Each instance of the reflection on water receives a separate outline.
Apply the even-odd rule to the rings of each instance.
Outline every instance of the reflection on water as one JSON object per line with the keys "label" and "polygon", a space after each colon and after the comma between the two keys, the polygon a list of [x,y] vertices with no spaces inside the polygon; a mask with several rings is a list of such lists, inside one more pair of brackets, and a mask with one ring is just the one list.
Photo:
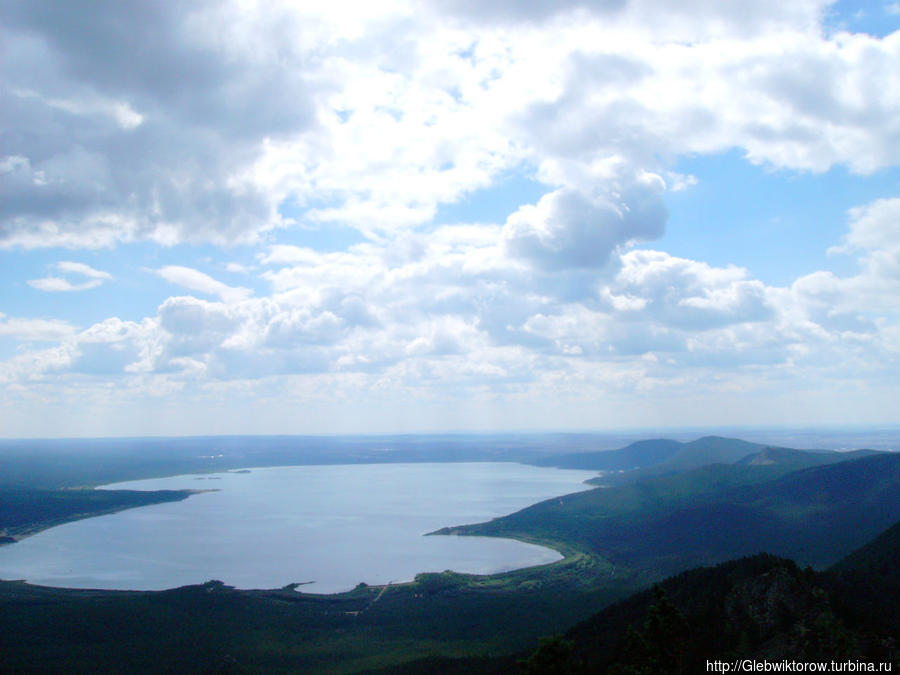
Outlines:
{"label": "reflection on water", "polygon": [[510,463],[443,463],[276,467],[204,476],[183,476],[122,483],[106,487],[121,489],[216,489],[178,502],[153,505],[62,525],[0,549],[0,579],[23,578],[38,584],[83,588],[160,589],[218,579],[241,588],[273,588],[296,582],[315,582],[301,588],[308,592],[333,592],[350,589],[360,582],[375,584],[412,579],[417,572],[451,569],[461,572],[490,573],[550,562],[560,557],[552,550],[506,539],[420,536],[444,526],[478,522],[509,513],[543,499],[587,488],[581,482],[593,476],[592,472],[533,467]]}

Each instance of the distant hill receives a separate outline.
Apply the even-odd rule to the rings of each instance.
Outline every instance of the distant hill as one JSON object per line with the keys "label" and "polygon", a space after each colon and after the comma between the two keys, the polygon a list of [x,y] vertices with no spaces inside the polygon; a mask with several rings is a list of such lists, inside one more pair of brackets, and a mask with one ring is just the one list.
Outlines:
{"label": "distant hill", "polygon": [[796,471],[770,481],[764,479],[778,473],[778,466],[715,465],[673,476],[666,476],[613,488],[602,488],[542,502],[511,515],[478,525],[448,528],[444,532],[508,537],[563,543],[599,555],[618,567],[618,574],[634,574],[647,579],[656,579],[697,565],[712,564],[765,551],[797,560],[801,565],[829,566],[900,519],[900,454],[884,454]]}
{"label": "distant hill", "polygon": [[758,452],[746,456],[736,462],[736,464],[757,466],[779,464],[789,464],[803,468],[824,463],[833,456],[839,461],[840,457],[837,453],[829,451],[806,451],[794,449],[767,446]]}
{"label": "distant hill", "polygon": [[718,463],[730,464],[738,461],[750,454],[758,452],[763,449],[763,445],[738,439],[713,436],[707,436],[684,444],[676,453],[663,462],[662,466],[679,470],[695,468],[709,464]]}
{"label": "distant hill", "polygon": [[713,436],[706,436],[686,443],[668,439],[642,440],[616,450],[580,452],[549,456],[533,461],[538,465],[602,471],[628,471],[634,469],[659,469],[654,473],[666,473],[694,468],[714,463],[732,463],[761,450],[766,446],[738,439]]}
{"label": "distant hill", "polygon": [[555,455],[538,459],[533,462],[542,466],[603,471],[624,471],[639,470],[631,478],[678,472],[718,463],[770,464],[786,463],[798,468],[851,458],[851,453],[842,454],[831,451],[806,451],[787,448],[776,448],[739,439],[716,436],[707,436],[688,442],[683,442],[667,439],[655,439],[638,441],[616,450],[579,452]]}
{"label": "distant hill", "polygon": [[737,439],[710,436],[681,444],[679,449],[665,460],[656,464],[644,466],[635,470],[607,475],[589,482],[600,485],[618,485],[659,476],[674,474],[714,464],[732,464],[748,466],[768,466],[777,467],[784,473],[810,467],[857,459],[879,453],[872,450],[859,450],[848,452],[839,452],[828,450],[803,450],[781,447],[766,446]]}
{"label": "distant hill", "polygon": [[553,466],[562,468],[604,471],[620,471],[656,465],[671,457],[681,449],[683,444],[677,441],[665,439],[654,439],[635,442],[617,450],[570,453],[538,459],[534,463],[541,466]]}
{"label": "distant hill", "polygon": [[797,469],[857,459],[874,455],[879,453],[873,450],[858,450],[847,452],[840,452],[824,450],[812,451],[768,446],[760,451],[744,457],[736,462],[736,464],[761,466],[766,465],[788,465]]}

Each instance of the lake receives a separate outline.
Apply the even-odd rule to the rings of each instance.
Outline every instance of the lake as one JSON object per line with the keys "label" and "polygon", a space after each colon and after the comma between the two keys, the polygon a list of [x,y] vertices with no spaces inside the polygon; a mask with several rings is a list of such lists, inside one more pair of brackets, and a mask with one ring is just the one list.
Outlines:
{"label": "lake", "polygon": [[211,489],[180,502],[157,504],[60,525],[0,549],[0,579],[25,579],[36,584],[75,588],[158,590],[217,579],[239,588],[274,588],[297,582],[314,582],[300,588],[306,592],[327,593],[349,590],[359,583],[381,584],[411,580],[418,572],[451,570],[482,575],[553,562],[561,556],[551,549],[511,540],[479,537],[421,536],[442,527],[479,522],[510,513],[541,500],[587,489],[583,482],[596,473],[504,463],[477,462],[269,467],[207,475],[189,475],[105,485],[108,489]]}

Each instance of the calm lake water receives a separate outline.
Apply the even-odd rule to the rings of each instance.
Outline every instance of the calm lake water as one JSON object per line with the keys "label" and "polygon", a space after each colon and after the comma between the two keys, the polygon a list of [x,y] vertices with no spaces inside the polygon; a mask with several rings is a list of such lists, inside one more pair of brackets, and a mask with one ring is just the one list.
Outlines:
{"label": "calm lake water", "polygon": [[191,475],[120,483],[104,487],[120,489],[215,489],[180,502],[153,505],[61,525],[0,549],[0,579],[24,579],[37,584],[77,588],[156,590],[218,579],[240,588],[277,588],[293,582],[314,582],[301,590],[326,593],[348,590],[360,582],[375,584],[410,580],[419,572],[446,570],[485,574],[552,562],[561,557],[550,549],[510,540],[477,537],[421,536],[440,527],[479,522],[515,511],[538,501],[586,489],[583,481],[597,474],[591,472],[535,467],[511,463],[440,463],[274,467],[199,476]]}

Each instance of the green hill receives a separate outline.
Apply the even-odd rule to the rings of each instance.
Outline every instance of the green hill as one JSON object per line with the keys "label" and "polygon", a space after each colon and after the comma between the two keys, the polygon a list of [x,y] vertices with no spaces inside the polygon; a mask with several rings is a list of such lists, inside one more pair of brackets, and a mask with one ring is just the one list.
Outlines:
{"label": "green hill", "polygon": [[739,466],[775,467],[783,474],[801,469],[859,459],[881,453],[871,450],[859,450],[844,452],[825,450],[803,450],[781,447],[763,446],[746,455],[740,454],[745,450],[751,449],[738,439],[715,439],[707,445],[708,439],[699,439],[693,447],[687,447],[675,454],[668,460],[655,465],[643,467],[629,472],[622,472],[591,479],[589,483],[603,486],[620,485],[666,475],[673,475],[699,467],[714,464],[733,464]]}
{"label": "green hill", "polygon": [[417,662],[398,672],[536,673],[595,674],[657,674],[709,672],[708,663],[718,661],[733,664],[736,660],[865,663],[898,665],[900,634],[900,578],[895,560],[900,559],[900,522],[823,573],[800,568],[791,560],[763,554],[725,562],[713,567],[686,571],[604,609],[560,636],[542,639],[536,650],[517,659],[508,657],[479,662],[471,661]]}
{"label": "green hill", "polygon": [[534,463],[541,466],[553,466],[563,468],[605,471],[625,471],[641,467],[657,465],[669,458],[680,450],[684,444],[677,441],[665,439],[640,440],[617,450],[595,451],[570,453],[538,459]]}
{"label": "green hill", "polygon": [[629,471],[634,469],[653,470],[649,475],[682,471],[715,463],[732,463],[761,450],[766,446],[738,439],[713,436],[707,436],[685,443],[668,439],[655,439],[638,441],[617,450],[571,453],[543,458],[534,462],[540,465],[603,471]]}
{"label": "green hill", "polygon": [[666,475],[671,475],[714,464],[735,464],[753,466],[778,466],[783,472],[866,457],[877,453],[871,450],[840,452],[825,450],[802,450],[790,448],[767,446],[738,439],[713,436],[707,436],[685,443],[664,439],[638,442],[617,451],[576,453],[540,460],[543,465],[613,472],[589,481],[602,486],[619,485]]}
{"label": "green hill", "polygon": [[738,439],[713,436],[707,436],[684,444],[676,453],[660,464],[667,469],[685,470],[715,463],[723,463],[728,464],[736,462],[747,456],[763,449],[763,445]]}
{"label": "green hill", "polygon": [[855,650],[844,621],[835,615],[817,574],[799,569],[792,561],[763,554],[724,563],[712,568],[691,570],[667,580],[654,589],[641,593],[611,607],[571,630],[566,636],[573,646],[569,658],[576,672],[706,673],[706,662],[718,660],[732,663],[737,659],[769,660],[796,659],[807,661],[849,658]]}
{"label": "green hill", "polygon": [[516,513],[482,524],[444,529],[441,533],[503,536],[533,541],[556,542],[598,555],[617,567],[620,574],[633,574],[645,579],[656,579],[694,566],[712,564],[765,551],[797,560],[801,565],[829,566],[900,518],[900,454],[885,454],[797,471],[768,481],[779,472],[778,466],[715,465],[673,476],[667,476],[612,488],[602,488],[542,502]]}
{"label": "green hill", "polygon": [[[740,659],[778,663],[797,661],[808,663],[853,662],[897,664],[900,635],[900,609],[895,602],[900,587],[897,578],[877,577],[860,595],[859,577],[803,570],[792,561],[765,553],[680,573],[604,609],[560,635],[542,638],[533,651],[519,655],[476,660],[431,657],[379,672],[413,674],[440,673],[600,675],[662,675],[710,672],[708,664],[717,661],[731,664]],[[900,556],[895,527],[863,550],[875,548],[894,557]],[[875,607],[871,603],[873,597],[885,600]]]}
{"label": "green hill", "polygon": [[827,464],[842,462],[874,455],[880,453],[872,450],[857,450],[849,452],[841,452],[822,450],[816,451],[800,450],[789,448],[767,446],[759,452],[744,457],[736,462],[736,464],[761,466],[768,465],[781,465],[790,466],[794,470]]}
{"label": "green hill", "polygon": [[[900,627],[900,569],[897,564],[900,559],[900,523],[897,523],[875,539],[842,560],[829,570],[827,577],[835,606],[856,626],[869,635],[870,642],[878,642],[885,626]],[[900,644],[900,630],[895,630],[893,637],[895,644]],[[899,661],[894,668],[900,667]]]}
{"label": "green hill", "polygon": [[900,582],[900,537],[900,521],[872,541],[848,556],[831,568],[834,573],[844,573],[851,572],[869,574],[877,574],[894,577]]}

